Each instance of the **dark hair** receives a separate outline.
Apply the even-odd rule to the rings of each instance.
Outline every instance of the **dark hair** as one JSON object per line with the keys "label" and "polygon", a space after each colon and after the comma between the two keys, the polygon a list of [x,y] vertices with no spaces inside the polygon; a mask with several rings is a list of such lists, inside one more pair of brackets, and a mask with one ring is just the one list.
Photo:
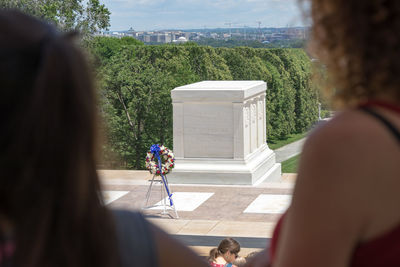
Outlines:
{"label": "dark hair", "polygon": [[210,250],[209,259],[209,261],[214,261],[218,256],[222,256],[224,254],[229,251],[230,252],[236,254],[238,254],[240,250],[240,245],[235,239],[231,238],[226,238],[222,240],[217,248],[214,248]]}
{"label": "dark hair", "polygon": [[0,112],[2,119],[0,126],[0,215],[8,220],[13,228],[13,239],[17,247],[13,258],[14,266],[89,266],[104,267],[117,265],[116,235],[110,212],[104,207],[100,197],[100,185],[95,166],[96,162],[97,132],[97,111],[95,94],[87,65],[82,54],[73,43],[72,34],[60,34],[50,25],[16,11],[0,11]]}
{"label": "dark hair", "polygon": [[252,259],[258,254],[261,252],[258,251],[255,251],[251,252],[247,255],[246,255],[245,259],[248,261]]}
{"label": "dark hair", "polygon": [[245,266],[247,262],[247,258],[243,257],[237,257],[233,263],[233,265],[235,265],[237,267],[241,267]]}
{"label": "dark hair", "polygon": [[371,99],[384,94],[400,102],[400,0],[337,0],[333,1],[325,0],[311,0],[311,13],[313,22],[312,31],[311,51],[316,54],[329,71],[331,81],[334,86],[333,97],[341,103],[347,106],[351,106],[365,100]]}

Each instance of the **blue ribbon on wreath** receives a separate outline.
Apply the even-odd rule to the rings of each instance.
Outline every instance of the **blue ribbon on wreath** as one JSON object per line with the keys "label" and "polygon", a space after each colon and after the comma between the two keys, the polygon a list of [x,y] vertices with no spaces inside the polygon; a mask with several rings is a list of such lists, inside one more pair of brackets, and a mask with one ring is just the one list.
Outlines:
{"label": "blue ribbon on wreath", "polygon": [[165,188],[167,192],[168,198],[169,196],[170,206],[173,206],[172,195],[170,192],[165,179],[162,173],[162,166],[160,152],[160,146],[157,144],[153,144],[150,149],[150,152],[153,153],[158,160],[159,169],[160,173],[160,175],[162,178]]}

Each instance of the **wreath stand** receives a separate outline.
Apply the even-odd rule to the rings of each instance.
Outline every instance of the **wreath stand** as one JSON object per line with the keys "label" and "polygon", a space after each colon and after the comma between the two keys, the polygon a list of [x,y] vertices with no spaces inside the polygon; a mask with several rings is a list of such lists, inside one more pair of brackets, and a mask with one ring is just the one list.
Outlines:
{"label": "wreath stand", "polygon": [[[165,148],[164,146],[160,147],[161,146],[157,144],[151,146],[150,150],[148,153],[148,157],[152,155],[152,158],[156,157],[158,160],[158,164],[160,179],[155,179],[157,175],[157,172],[153,174],[149,188],[146,194],[146,201],[144,207],[141,209],[149,209],[155,207],[163,207],[162,215],[168,214],[167,210],[173,210],[177,219],[179,218],[175,205],[172,198],[172,194],[169,186],[168,181],[166,174],[167,173],[163,174],[162,166],[161,161],[160,148]],[[148,203],[154,183],[160,184],[161,198],[162,204],[158,205],[148,206]],[[169,198],[169,206],[167,202],[167,198]],[[148,162],[148,158],[146,158],[146,162]],[[146,163],[146,168],[147,166],[148,163]],[[170,155],[167,156],[170,157]]]}
{"label": "wreath stand", "polygon": [[[160,177],[160,179],[156,179],[156,175],[154,174],[150,182],[150,185],[147,191],[146,195],[146,199],[144,207],[141,209],[149,209],[155,207],[163,207],[161,214],[165,215],[169,214],[167,210],[173,210],[177,219],[179,219],[175,204],[173,202],[172,205],[168,204],[167,201],[168,195],[167,188],[168,186],[169,192],[172,192],[168,184],[168,180],[166,175],[164,175],[165,183],[164,182]],[[154,205],[148,206],[148,204],[151,194],[153,188],[153,184],[159,184],[160,186],[161,199],[162,203],[161,205]],[[172,195],[171,198],[172,200]]]}

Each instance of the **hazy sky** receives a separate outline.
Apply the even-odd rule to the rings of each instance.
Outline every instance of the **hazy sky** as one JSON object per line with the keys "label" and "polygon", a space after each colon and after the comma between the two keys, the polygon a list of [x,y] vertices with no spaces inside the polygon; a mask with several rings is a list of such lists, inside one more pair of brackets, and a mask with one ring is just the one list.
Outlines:
{"label": "hazy sky", "polygon": [[261,27],[303,26],[302,17],[296,0],[101,0],[101,3],[105,4],[111,12],[111,25],[110,30],[126,30],[131,27],[136,30],[184,29],[197,28],[226,28],[230,27],[225,23],[232,23],[232,27],[241,27],[245,26],[254,27],[258,27],[257,21],[261,21]]}

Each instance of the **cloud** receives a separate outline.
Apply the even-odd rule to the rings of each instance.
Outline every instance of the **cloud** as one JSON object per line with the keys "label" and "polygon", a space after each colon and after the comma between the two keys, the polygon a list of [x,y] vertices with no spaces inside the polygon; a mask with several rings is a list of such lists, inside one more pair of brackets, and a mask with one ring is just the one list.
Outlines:
{"label": "cloud", "polygon": [[118,8],[129,8],[148,7],[152,7],[157,6],[163,3],[169,1],[167,0],[104,0],[104,4],[105,3],[107,7]]}
{"label": "cloud", "polygon": [[235,26],[246,25],[253,27],[257,26],[256,21],[261,21],[263,27],[274,26],[284,26],[288,24],[300,24],[292,21],[298,21],[301,16],[298,7],[297,0],[104,0],[103,3],[111,10],[111,29],[117,30],[131,27],[143,29],[154,29],[155,25],[163,25],[167,28],[203,28],[205,24],[208,28],[217,27],[229,27],[224,23],[231,22],[239,23]]}

